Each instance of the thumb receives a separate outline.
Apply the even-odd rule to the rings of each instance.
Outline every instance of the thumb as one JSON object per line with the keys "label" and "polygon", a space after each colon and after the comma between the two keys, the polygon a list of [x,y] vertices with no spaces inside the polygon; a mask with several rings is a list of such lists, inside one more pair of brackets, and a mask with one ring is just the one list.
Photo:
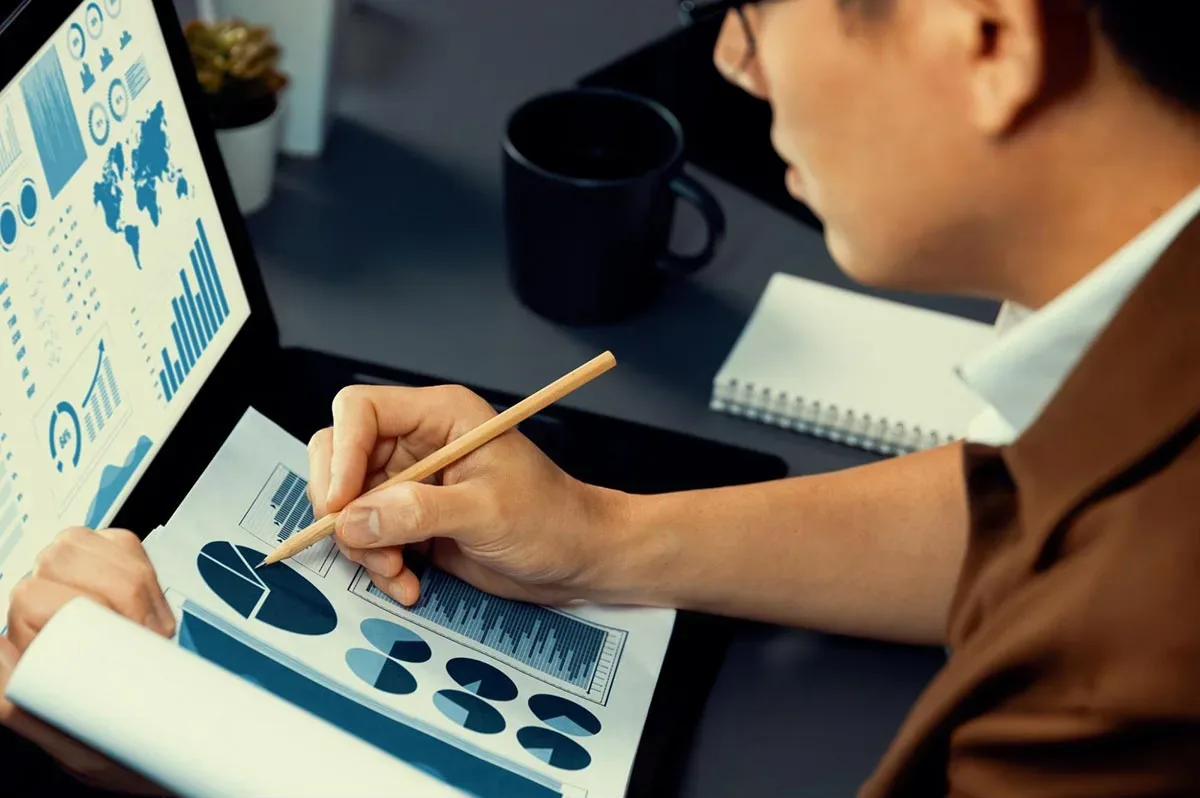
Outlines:
{"label": "thumb", "polygon": [[480,488],[466,483],[450,486],[431,485],[426,483],[408,482],[375,492],[352,503],[339,515],[336,531],[340,540],[349,547],[370,548],[412,544],[435,538],[451,538],[470,546],[483,529],[494,526],[492,504]]}

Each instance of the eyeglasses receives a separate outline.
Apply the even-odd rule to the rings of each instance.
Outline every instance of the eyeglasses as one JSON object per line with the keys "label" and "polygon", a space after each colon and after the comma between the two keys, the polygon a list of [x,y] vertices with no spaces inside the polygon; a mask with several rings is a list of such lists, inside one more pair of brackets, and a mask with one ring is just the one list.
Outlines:
{"label": "eyeglasses", "polygon": [[739,70],[743,72],[754,58],[757,52],[755,35],[745,11],[746,7],[755,4],[754,0],[682,0],[679,4],[679,15],[683,24],[688,25],[708,22],[718,18],[724,18],[730,11],[735,12],[739,20],[747,45]]}

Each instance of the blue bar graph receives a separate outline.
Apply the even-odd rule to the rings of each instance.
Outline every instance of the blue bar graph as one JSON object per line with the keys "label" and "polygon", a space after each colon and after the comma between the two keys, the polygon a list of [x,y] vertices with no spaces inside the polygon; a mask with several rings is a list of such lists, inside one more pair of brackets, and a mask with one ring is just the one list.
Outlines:
{"label": "blue bar graph", "polygon": [[10,110],[6,107],[3,112],[3,116],[0,120],[0,178],[11,168],[21,156],[22,152],[15,125]]}
{"label": "blue bar graph", "polygon": [[87,155],[81,131],[71,101],[68,87],[56,46],[45,53],[21,82],[21,87],[34,135],[35,142],[44,170],[51,197],[55,199],[86,161]]}
{"label": "blue bar graph", "polygon": [[230,312],[202,220],[196,222],[197,237],[189,256],[194,282],[190,279],[186,269],[178,270],[180,294],[171,300],[172,317],[171,332],[174,348],[174,358],[168,346],[161,351],[163,365],[159,382],[163,389],[164,397],[169,403],[178,394],[185,378],[194,368],[215,337]]}

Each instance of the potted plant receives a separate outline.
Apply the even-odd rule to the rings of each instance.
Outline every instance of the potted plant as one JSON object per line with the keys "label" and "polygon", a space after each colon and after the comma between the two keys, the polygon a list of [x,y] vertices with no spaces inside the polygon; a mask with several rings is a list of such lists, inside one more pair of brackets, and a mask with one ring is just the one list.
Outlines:
{"label": "potted plant", "polygon": [[281,51],[267,27],[249,25],[239,18],[211,23],[199,20],[188,23],[185,33],[199,82],[205,94],[210,115],[217,130],[217,137],[240,209],[245,215],[260,210],[270,198],[280,140],[281,94],[289,80],[278,68]]}

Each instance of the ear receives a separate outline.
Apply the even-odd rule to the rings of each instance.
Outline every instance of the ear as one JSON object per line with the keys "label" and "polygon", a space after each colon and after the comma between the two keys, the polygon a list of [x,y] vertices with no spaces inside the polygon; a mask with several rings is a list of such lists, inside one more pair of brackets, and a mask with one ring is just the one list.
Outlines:
{"label": "ear", "polygon": [[966,13],[960,15],[963,53],[966,57],[968,98],[972,120],[977,129],[988,135],[1001,136],[1009,132],[1038,99],[1046,84],[1046,34],[1041,0],[955,0]]}

